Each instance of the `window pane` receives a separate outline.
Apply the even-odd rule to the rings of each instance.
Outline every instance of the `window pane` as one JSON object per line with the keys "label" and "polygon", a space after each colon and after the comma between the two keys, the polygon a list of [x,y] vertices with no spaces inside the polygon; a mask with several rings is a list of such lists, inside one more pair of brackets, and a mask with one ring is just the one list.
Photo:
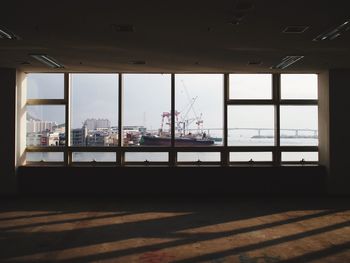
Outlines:
{"label": "window pane", "polygon": [[72,74],[71,77],[71,132],[71,146],[118,146],[118,140],[118,74]]}
{"label": "window pane", "polygon": [[26,152],[26,161],[29,162],[62,162],[64,161],[64,157],[63,152]]}
{"label": "window pane", "polygon": [[318,146],[318,106],[281,106],[280,114],[281,118],[280,124],[281,130],[281,145],[286,146],[286,145],[309,146]]}
{"label": "window pane", "polygon": [[26,130],[27,134],[26,139],[26,146],[60,146],[65,144],[65,106],[57,105],[41,105],[39,106],[27,106],[27,115],[26,117],[27,121]]}
{"label": "window pane", "polygon": [[281,99],[318,99],[317,85],[318,87],[317,75],[315,74],[281,74]]}
{"label": "window pane", "polygon": [[230,162],[248,162],[251,160],[253,160],[255,162],[271,162],[272,160],[272,153],[270,152],[231,152],[230,155]]}
{"label": "window pane", "polygon": [[282,162],[298,162],[304,159],[304,161],[317,162],[318,160],[318,152],[282,152]]}
{"label": "window pane", "polygon": [[223,74],[175,74],[175,88],[176,123],[175,146],[199,146],[222,145],[223,127]]}
{"label": "window pane", "polygon": [[272,74],[230,74],[229,79],[229,95],[230,99],[272,99]]}
{"label": "window pane", "polygon": [[179,152],[177,155],[177,161],[180,162],[195,162],[199,161],[206,162],[220,162],[221,158],[220,153],[218,152]]}
{"label": "window pane", "polygon": [[73,152],[72,155],[72,161],[75,162],[94,162],[92,161],[99,162],[116,162],[116,153],[112,152]]}
{"label": "window pane", "polygon": [[262,146],[260,145],[270,146],[274,145],[274,106],[267,106],[228,106],[228,144],[231,146]]}
{"label": "window pane", "polygon": [[142,162],[146,161],[153,162],[168,162],[168,153],[166,152],[126,152],[125,155],[125,161],[128,162]]}
{"label": "window pane", "polygon": [[60,74],[54,73],[56,74],[40,73],[31,73],[27,75],[27,99],[64,99],[64,74]]}
{"label": "window pane", "polygon": [[171,131],[170,126],[171,92],[171,74],[124,74],[124,103],[123,108],[124,124],[123,128],[124,132],[123,146],[170,146]]}

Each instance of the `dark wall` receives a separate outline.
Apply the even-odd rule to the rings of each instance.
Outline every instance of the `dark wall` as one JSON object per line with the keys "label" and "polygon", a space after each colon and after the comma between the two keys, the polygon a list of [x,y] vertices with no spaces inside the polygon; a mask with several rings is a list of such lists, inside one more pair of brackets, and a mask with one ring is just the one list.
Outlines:
{"label": "dark wall", "polygon": [[15,128],[16,118],[15,114],[16,100],[16,69],[6,69],[0,68],[0,87],[1,91],[0,102],[1,107],[0,114],[0,124],[1,122],[0,132],[0,194],[11,194],[16,192],[15,159]]}
{"label": "dark wall", "polygon": [[350,134],[349,130],[350,126],[350,115],[349,111],[350,91],[350,69],[336,69],[329,71],[329,127],[330,135],[329,133],[330,146],[329,150],[330,154],[329,161],[329,176],[328,183],[330,192],[340,194],[350,194],[350,174],[348,165],[350,160]]}
{"label": "dark wall", "polygon": [[75,195],[84,194],[142,195],[150,196],[155,195],[185,196],[202,195],[220,196],[247,195],[317,195],[326,193],[325,181],[326,173],[325,168],[321,166],[306,166],[302,167],[294,166],[284,167],[230,167],[226,168],[212,167],[177,167],[173,168],[161,167],[121,167],[117,168],[97,167],[72,167],[68,168],[62,167],[41,168],[35,167],[20,167],[18,175],[20,193],[25,194],[71,194]]}

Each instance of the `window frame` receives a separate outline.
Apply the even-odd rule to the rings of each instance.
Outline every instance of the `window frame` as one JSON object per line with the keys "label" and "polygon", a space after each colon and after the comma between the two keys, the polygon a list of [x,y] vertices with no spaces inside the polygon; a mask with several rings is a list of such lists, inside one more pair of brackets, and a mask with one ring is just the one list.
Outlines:
{"label": "window frame", "polygon": [[[262,74],[272,74],[272,99],[230,99],[229,92],[229,84],[230,74],[235,74],[235,72],[227,73],[205,73],[208,74],[223,74],[223,132],[222,145],[218,146],[189,146],[183,147],[175,145],[175,77],[177,73],[166,73],[171,75],[171,146],[152,146],[124,147],[122,138],[123,134],[123,93],[124,88],[123,81],[123,73],[108,72],[112,74],[118,74],[118,116],[118,134],[119,138],[117,146],[108,147],[98,146],[70,146],[71,137],[70,130],[70,99],[71,83],[70,76],[76,72],[64,73],[64,99],[30,99],[26,100],[26,105],[65,105],[65,146],[49,147],[32,146],[24,148],[26,152],[63,152],[64,156],[64,162],[28,162],[24,165],[33,166],[48,166],[52,165],[57,166],[111,166],[115,167],[128,166],[165,166],[169,167],[182,166],[219,166],[221,167],[267,165],[272,166],[295,165],[317,165],[319,162],[311,162],[305,161],[304,163],[296,162],[281,162],[281,156],[282,152],[318,152],[318,146],[280,146],[280,106],[298,105],[301,106],[310,105],[314,105],[318,106],[318,100],[313,100],[295,99],[291,100],[281,99],[281,73],[260,73]],[[270,105],[275,107],[274,126],[275,142],[273,146],[228,146],[228,107],[231,105],[239,106],[248,105]],[[72,162],[72,152],[116,152],[116,162]],[[168,152],[169,157],[168,162],[125,162],[125,152]],[[177,162],[177,152],[220,152],[220,162]],[[230,152],[272,152],[272,162],[230,162]],[[128,73],[125,74],[147,74],[145,73]],[[178,73],[181,74],[196,74],[194,73]],[[159,73],[146,73],[149,74],[161,74]],[[314,73],[302,73],[305,74],[316,74]],[[62,72],[57,72],[57,74],[62,74]],[[85,74],[80,72],[75,73]]]}

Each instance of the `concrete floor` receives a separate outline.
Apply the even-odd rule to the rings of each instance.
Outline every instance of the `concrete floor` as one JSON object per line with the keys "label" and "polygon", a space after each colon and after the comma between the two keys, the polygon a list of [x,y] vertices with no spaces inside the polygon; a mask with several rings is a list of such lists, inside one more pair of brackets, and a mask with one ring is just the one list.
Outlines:
{"label": "concrete floor", "polygon": [[140,262],[144,263],[177,262],[211,262],[220,263],[229,262],[252,263],[295,262],[350,262],[350,199],[341,198],[327,199],[310,198],[306,199],[210,199],[152,200],[138,199],[127,200],[102,198],[96,199],[43,199],[24,199],[0,200],[0,262]]}

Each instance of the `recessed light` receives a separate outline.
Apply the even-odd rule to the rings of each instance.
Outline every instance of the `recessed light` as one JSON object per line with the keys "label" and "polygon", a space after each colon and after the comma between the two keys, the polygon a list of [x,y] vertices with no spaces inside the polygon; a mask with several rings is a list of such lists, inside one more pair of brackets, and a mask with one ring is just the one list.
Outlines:
{"label": "recessed light", "polygon": [[64,68],[64,66],[58,62],[53,58],[45,54],[30,54],[31,57],[48,66],[54,68]]}
{"label": "recessed light", "polygon": [[142,60],[134,60],[127,62],[130,64],[137,65],[141,65],[146,64],[146,62]]}
{"label": "recessed light", "polygon": [[118,32],[134,32],[134,28],[135,29],[133,25],[131,24],[114,24],[112,25],[115,31]]}
{"label": "recessed light", "polygon": [[0,39],[11,40],[19,40],[20,38],[15,34],[6,28],[4,27],[0,27]]}
{"label": "recessed light", "polygon": [[305,32],[309,27],[310,26],[288,26],[281,32],[285,33],[294,34],[300,34]]}
{"label": "recessed light", "polygon": [[228,24],[233,25],[239,25],[241,22],[241,20],[234,19],[230,21],[229,20]]}
{"label": "recessed light", "polygon": [[342,34],[350,29],[350,19],[347,20],[338,26],[323,33],[314,38],[313,41],[317,41],[332,40],[338,37]]}
{"label": "recessed light", "polygon": [[298,55],[296,56],[288,56],[284,57],[280,63],[275,66],[271,67],[271,69],[284,69],[295,63],[303,58],[304,58],[304,56],[300,56]]}
{"label": "recessed light", "polygon": [[254,66],[258,65],[262,65],[262,61],[248,61],[247,65],[251,65],[253,66],[256,65]]}

